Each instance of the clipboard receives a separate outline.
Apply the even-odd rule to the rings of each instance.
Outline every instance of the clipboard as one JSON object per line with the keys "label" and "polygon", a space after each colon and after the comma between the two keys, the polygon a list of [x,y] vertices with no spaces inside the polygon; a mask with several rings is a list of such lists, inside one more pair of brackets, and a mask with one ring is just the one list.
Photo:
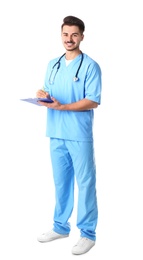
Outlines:
{"label": "clipboard", "polygon": [[30,103],[33,104],[40,106],[43,106],[37,102],[40,101],[48,103],[52,103],[54,101],[49,98],[26,98],[24,99],[20,99],[21,101],[25,101]]}

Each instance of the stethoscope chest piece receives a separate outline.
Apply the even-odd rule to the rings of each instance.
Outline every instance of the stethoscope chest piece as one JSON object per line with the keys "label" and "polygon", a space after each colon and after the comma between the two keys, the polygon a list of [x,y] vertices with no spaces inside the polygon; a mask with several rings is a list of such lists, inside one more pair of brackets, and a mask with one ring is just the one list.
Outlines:
{"label": "stethoscope chest piece", "polygon": [[78,77],[74,77],[73,80],[75,82],[79,80],[79,78]]}

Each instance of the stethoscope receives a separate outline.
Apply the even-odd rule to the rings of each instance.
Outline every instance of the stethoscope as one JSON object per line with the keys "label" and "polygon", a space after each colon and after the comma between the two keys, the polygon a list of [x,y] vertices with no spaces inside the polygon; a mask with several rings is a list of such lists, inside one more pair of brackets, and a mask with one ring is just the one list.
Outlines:
{"label": "stethoscope", "polygon": [[[49,77],[49,83],[50,85],[54,84],[54,81],[57,73],[60,67],[61,63],[62,62],[60,62],[63,56],[65,56],[66,53],[65,52],[53,66]],[[75,75],[73,78],[73,82],[74,80],[75,82],[79,80],[78,75],[80,69],[83,61],[83,54],[81,51],[81,60],[79,66]],[[56,71],[53,77],[53,78],[52,80],[53,71],[56,66],[57,66]]]}

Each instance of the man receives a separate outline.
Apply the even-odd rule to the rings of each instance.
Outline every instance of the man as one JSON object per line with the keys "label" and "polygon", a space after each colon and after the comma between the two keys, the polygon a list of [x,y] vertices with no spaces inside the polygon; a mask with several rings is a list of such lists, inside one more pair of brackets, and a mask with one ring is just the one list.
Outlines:
{"label": "man", "polygon": [[68,237],[70,232],[70,224],[68,221],[72,213],[74,205],[74,181],[76,178],[78,190],[77,221],[77,226],[80,231],[80,239],[72,249],[72,254],[83,254],[89,251],[95,245],[96,237],[96,230],[98,214],[96,191],[96,168],[94,155],[93,126],[94,110],[100,104],[101,96],[101,70],[98,63],[80,50],[80,44],[83,40],[85,27],[83,21],[76,17],[72,16],[68,16],[64,18],[61,28],[61,36],[63,45],[66,51],[60,58],[56,58],[50,61],[48,65],[45,79],[44,90],[38,90],[36,94],[37,98],[51,98],[52,102],[48,103],[39,101],[41,105],[47,107],[47,127],[46,134],[50,139],[50,150],[53,173],[53,177],[55,186],[55,205],[53,229],[49,232],[45,233],[38,237],[38,241],[42,242],[46,242],[61,238]]}

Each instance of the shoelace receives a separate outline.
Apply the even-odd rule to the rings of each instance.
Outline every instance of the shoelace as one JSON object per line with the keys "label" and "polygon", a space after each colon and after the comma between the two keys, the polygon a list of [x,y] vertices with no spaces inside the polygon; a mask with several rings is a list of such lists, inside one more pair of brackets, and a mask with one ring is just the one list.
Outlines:
{"label": "shoelace", "polygon": [[80,238],[76,245],[81,246],[85,245],[84,244],[88,239],[85,237],[81,237],[83,238]]}

